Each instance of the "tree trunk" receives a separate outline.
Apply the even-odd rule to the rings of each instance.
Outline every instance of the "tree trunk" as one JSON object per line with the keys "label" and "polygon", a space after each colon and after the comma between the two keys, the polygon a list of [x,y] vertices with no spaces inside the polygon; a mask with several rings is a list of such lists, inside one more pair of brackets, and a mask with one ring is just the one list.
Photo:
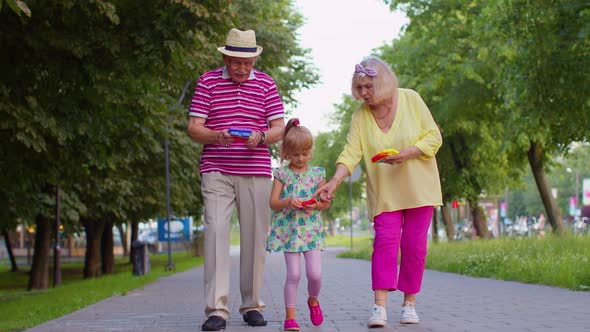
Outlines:
{"label": "tree trunk", "polygon": [[446,204],[442,204],[442,218],[446,228],[447,237],[449,241],[453,241],[454,239],[455,234],[454,225],[451,215]]}
{"label": "tree trunk", "polygon": [[434,242],[438,242],[439,241],[438,232],[438,213],[436,207],[434,210],[432,221],[431,220],[432,226],[432,239]]}
{"label": "tree trunk", "polygon": [[477,201],[469,201],[470,209],[472,216],[473,220],[473,224],[476,234],[478,237],[487,239],[490,238],[490,233],[487,228],[487,224],[486,219],[484,215],[483,210],[479,205]]}
{"label": "tree trunk", "polygon": [[328,228],[328,233],[330,236],[334,236],[336,235],[335,220],[332,218],[327,218]]}
{"label": "tree trunk", "polygon": [[48,268],[49,264],[49,254],[51,238],[50,224],[50,220],[44,216],[40,215],[37,215],[36,220],[35,239],[33,257],[28,287],[28,290],[39,289],[48,289],[48,280],[49,272]]}
{"label": "tree trunk", "polygon": [[128,255],[128,250],[127,235],[128,227],[126,232],[126,230],[124,230],[123,225],[122,223],[118,223],[116,226],[119,231],[120,238],[122,249],[123,247],[123,252],[122,254],[124,257]]}
{"label": "tree trunk", "polygon": [[335,225],[335,221],[332,215],[329,211],[330,210],[324,210],[324,214],[325,218],[324,221],[327,222],[327,234],[331,236],[335,236],[336,232]]}
{"label": "tree trunk", "polygon": [[113,221],[104,221],[104,230],[102,234],[101,248],[102,264],[102,274],[113,274],[115,271],[114,245],[113,232]]}
{"label": "tree trunk", "polygon": [[528,154],[528,158],[531,169],[547,215],[547,219],[551,225],[554,233],[559,234],[563,233],[563,223],[561,218],[561,214],[554,198],[551,192],[551,188],[545,176],[544,169],[544,164],[543,157],[544,153],[543,148],[539,142],[531,142]]}
{"label": "tree trunk", "polygon": [[131,247],[129,251],[129,261],[133,266],[134,262],[135,252],[136,250],[133,245],[134,241],[136,241],[138,237],[138,223],[137,221],[133,221],[131,225],[131,239],[130,241]]}
{"label": "tree trunk", "polygon": [[12,249],[12,245],[8,228],[4,227],[2,232],[5,240],[5,244],[7,251],[11,264],[11,272],[17,272],[19,271],[14,254]]}
{"label": "tree trunk", "polygon": [[92,278],[100,276],[101,268],[101,244],[102,234],[104,230],[104,223],[99,220],[89,219],[81,219],[81,222],[84,227],[86,234],[86,249],[84,266],[84,270],[83,274],[84,278]]}

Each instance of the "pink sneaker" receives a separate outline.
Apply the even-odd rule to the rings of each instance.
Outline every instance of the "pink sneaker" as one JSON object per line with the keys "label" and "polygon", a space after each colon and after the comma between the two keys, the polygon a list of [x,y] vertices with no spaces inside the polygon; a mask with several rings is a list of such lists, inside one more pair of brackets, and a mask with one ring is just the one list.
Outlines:
{"label": "pink sneaker", "polygon": [[323,320],[323,315],[319,302],[315,305],[310,305],[308,301],[308,305],[310,313],[310,318],[313,325],[318,326],[322,324]]}
{"label": "pink sneaker", "polygon": [[284,331],[299,331],[300,329],[300,328],[295,319],[288,319],[284,321]]}

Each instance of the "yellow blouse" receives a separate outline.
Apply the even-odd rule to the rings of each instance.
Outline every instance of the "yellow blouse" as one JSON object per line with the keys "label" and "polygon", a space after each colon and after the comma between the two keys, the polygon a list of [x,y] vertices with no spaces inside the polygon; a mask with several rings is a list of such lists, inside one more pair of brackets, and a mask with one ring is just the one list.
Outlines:
{"label": "yellow blouse", "polygon": [[[426,105],[418,93],[412,90],[399,88],[398,93],[398,102],[397,111],[390,130],[386,133],[382,132],[375,121],[369,108],[363,105],[353,113],[346,144],[336,163],[344,164],[351,175],[362,158],[367,172],[367,181],[366,186],[369,216],[372,221],[379,213],[424,206],[435,206],[442,205],[442,198],[441,187],[435,155],[442,144],[442,139],[439,129]],[[416,146],[423,152],[425,156],[408,160],[398,166],[382,163],[375,164],[371,163],[371,157],[383,149],[392,148],[399,150],[411,146]]]}

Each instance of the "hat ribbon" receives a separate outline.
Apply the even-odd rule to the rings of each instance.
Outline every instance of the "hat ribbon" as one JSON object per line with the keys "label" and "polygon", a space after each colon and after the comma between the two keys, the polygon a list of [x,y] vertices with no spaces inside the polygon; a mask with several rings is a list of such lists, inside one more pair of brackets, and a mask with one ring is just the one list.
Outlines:
{"label": "hat ribbon", "polygon": [[257,47],[237,47],[233,46],[225,45],[225,49],[230,51],[247,52],[255,52],[257,51]]}
{"label": "hat ribbon", "polygon": [[355,74],[358,73],[362,73],[370,77],[375,77],[377,76],[377,72],[374,70],[370,68],[366,67],[364,67],[360,64],[356,64],[355,67]]}

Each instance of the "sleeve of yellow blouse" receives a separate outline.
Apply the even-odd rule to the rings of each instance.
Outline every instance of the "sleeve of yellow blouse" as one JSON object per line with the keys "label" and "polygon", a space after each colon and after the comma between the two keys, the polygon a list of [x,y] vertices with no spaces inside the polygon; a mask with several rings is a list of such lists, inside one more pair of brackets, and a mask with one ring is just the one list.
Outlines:
{"label": "sleeve of yellow blouse", "polygon": [[360,161],[362,157],[361,140],[361,134],[359,124],[359,115],[358,111],[353,113],[351,120],[350,128],[347,137],[347,141],[342,152],[338,158],[336,164],[342,163],[348,170],[351,175]]}
{"label": "sleeve of yellow blouse", "polygon": [[415,93],[415,100],[414,104],[417,109],[419,122],[420,120],[421,134],[419,139],[416,143],[415,146],[419,148],[425,155],[420,158],[425,159],[429,159],[435,156],[435,155],[442,144],[442,137],[440,131],[427,106],[418,93]]}

